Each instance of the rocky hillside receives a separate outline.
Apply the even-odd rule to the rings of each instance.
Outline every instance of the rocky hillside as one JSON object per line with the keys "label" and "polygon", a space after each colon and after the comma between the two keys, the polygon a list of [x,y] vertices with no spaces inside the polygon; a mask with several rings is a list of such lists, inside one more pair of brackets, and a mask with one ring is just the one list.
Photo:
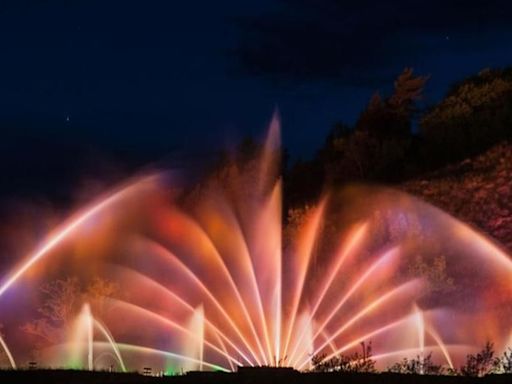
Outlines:
{"label": "rocky hillside", "polygon": [[510,250],[512,250],[512,143],[502,143],[472,159],[468,159],[421,178],[404,183],[401,188],[441,208],[454,216],[479,228],[499,241]]}

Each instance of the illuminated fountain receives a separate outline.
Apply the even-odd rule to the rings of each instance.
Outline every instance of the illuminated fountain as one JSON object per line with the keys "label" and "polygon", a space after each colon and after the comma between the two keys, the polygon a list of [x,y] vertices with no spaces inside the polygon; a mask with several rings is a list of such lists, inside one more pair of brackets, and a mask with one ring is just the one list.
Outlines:
{"label": "illuminated fountain", "polygon": [[177,188],[172,175],[161,173],[136,179],[92,204],[68,219],[3,279],[0,288],[0,321],[6,325],[0,343],[14,368],[15,363],[5,341],[16,340],[13,350],[19,362],[28,360],[32,348],[29,337],[20,333],[20,325],[34,315],[40,302],[38,287],[45,282],[65,276],[76,276],[83,286],[98,276],[117,285],[116,293],[86,299],[58,341],[39,348],[40,365],[103,369],[115,365],[120,370],[150,368],[168,373],[186,370],[236,370],[236,366],[291,366],[301,370],[309,369],[312,356],[321,355],[326,359],[358,350],[362,342],[372,342],[373,356],[381,370],[403,357],[425,356],[429,352],[440,363],[452,368],[490,339],[500,351],[510,342],[512,307],[512,260],[495,243],[440,210],[396,191],[358,187],[326,193],[316,205],[303,209],[299,223],[282,228],[282,189],[279,174],[279,123],[274,119],[260,156],[241,165],[233,162],[192,190]]}

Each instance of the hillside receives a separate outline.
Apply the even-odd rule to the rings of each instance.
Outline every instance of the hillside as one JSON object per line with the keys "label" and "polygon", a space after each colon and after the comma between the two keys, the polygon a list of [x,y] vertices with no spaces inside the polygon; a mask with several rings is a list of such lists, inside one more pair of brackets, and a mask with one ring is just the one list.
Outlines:
{"label": "hillside", "polygon": [[512,250],[512,143],[504,142],[473,158],[446,167],[440,170],[417,179],[406,182],[400,188],[429,202],[458,218],[475,226],[499,241],[510,250]]}

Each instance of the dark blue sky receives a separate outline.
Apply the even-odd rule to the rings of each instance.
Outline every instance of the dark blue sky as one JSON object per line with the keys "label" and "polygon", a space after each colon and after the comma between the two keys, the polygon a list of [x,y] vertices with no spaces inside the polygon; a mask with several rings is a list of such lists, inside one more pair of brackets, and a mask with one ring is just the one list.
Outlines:
{"label": "dark blue sky", "polygon": [[5,0],[0,3],[0,121],[3,139],[0,145],[2,195],[31,194],[40,191],[44,194],[78,181],[82,174],[108,172],[111,166],[129,169],[166,158],[201,158],[248,135],[260,136],[277,105],[282,116],[284,145],[295,156],[309,157],[321,144],[335,121],[353,122],[374,90],[388,91],[396,74],[406,66],[413,66],[417,73],[432,75],[426,90],[426,105],[439,100],[450,84],[486,67],[500,67],[512,64],[512,7],[505,1],[478,2],[446,1],[347,2],[331,0],[319,1],[225,1],[179,2],[175,1],[55,0]]}

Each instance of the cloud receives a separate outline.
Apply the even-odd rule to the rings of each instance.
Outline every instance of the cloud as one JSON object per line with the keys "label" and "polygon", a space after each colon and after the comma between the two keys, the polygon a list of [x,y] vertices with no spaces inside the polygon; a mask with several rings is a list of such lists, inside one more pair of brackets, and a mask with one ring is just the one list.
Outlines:
{"label": "cloud", "polygon": [[255,16],[236,19],[239,33],[238,44],[232,52],[238,70],[244,74],[266,76],[273,79],[296,82],[327,80],[355,86],[377,86],[389,81],[389,75],[406,66],[412,65],[431,55],[462,54],[487,47],[492,44],[508,46],[507,41],[499,37],[503,31],[512,29],[512,3],[505,1],[488,1],[484,4],[479,1],[377,1],[359,0],[350,2],[331,0],[311,0],[293,1],[282,1],[272,9]]}

